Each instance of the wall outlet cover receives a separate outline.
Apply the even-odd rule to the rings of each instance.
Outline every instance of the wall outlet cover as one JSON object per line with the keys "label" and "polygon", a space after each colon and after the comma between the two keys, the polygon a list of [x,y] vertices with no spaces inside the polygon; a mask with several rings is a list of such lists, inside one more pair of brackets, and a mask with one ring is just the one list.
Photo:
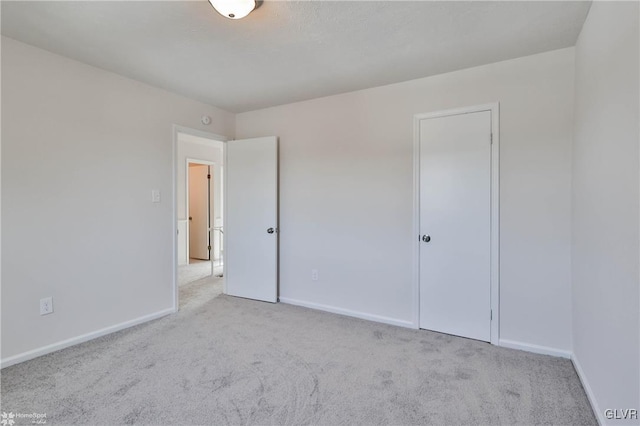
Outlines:
{"label": "wall outlet cover", "polygon": [[53,306],[52,297],[48,297],[46,298],[42,298],[40,301],[40,315],[45,315],[53,313]]}

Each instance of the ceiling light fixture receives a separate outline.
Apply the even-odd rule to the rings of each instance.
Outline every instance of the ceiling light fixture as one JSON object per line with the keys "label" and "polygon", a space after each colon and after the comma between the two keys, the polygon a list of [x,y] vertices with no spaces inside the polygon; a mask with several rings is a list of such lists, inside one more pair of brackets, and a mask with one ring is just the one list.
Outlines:
{"label": "ceiling light fixture", "polygon": [[231,19],[240,19],[246,16],[255,8],[256,4],[255,0],[209,0],[209,3],[222,15]]}

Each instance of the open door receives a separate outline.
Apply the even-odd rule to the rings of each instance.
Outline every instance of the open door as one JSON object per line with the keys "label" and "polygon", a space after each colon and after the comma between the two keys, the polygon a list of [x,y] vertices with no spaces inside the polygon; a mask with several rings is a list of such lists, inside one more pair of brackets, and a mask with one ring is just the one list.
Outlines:
{"label": "open door", "polygon": [[278,157],[276,136],[251,139],[230,141],[226,145],[226,173],[225,254],[225,267],[226,293],[235,296],[270,302],[277,302],[278,226]]}

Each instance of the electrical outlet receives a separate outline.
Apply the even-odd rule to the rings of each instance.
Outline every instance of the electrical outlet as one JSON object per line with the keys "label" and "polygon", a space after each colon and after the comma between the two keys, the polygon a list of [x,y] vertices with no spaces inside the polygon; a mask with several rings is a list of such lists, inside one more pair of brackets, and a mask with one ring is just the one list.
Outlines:
{"label": "electrical outlet", "polygon": [[318,271],[317,269],[312,269],[311,272],[311,279],[314,281],[318,281],[319,278]]}
{"label": "electrical outlet", "polygon": [[151,191],[152,193],[152,202],[155,203],[160,203],[161,201],[161,194],[159,189],[155,189]]}
{"label": "electrical outlet", "polygon": [[52,297],[48,297],[40,300],[40,315],[45,315],[53,313],[53,306]]}

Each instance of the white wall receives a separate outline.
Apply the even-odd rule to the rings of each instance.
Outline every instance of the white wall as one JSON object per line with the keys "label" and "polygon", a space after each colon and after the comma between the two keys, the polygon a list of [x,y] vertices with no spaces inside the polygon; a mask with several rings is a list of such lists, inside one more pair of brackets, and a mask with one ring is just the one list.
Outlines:
{"label": "white wall", "polygon": [[[2,360],[48,345],[168,309],[172,307],[173,232],[172,185],[172,125],[176,124],[233,137],[235,116],[215,108],[2,37]],[[39,298],[53,295],[55,314],[39,316]],[[162,190],[162,203],[151,204],[151,192],[154,188]],[[199,119],[205,113],[213,118],[212,126],[202,126]]]}
{"label": "white wall", "polygon": [[[570,350],[570,248],[571,150],[574,67],[574,48],[570,48],[407,82],[240,114],[236,118],[237,138],[278,135],[280,140],[280,294],[283,299],[407,325],[412,321],[412,195],[412,116],[419,113],[499,101],[501,109],[501,300],[501,338],[508,341],[537,345],[566,353]],[[311,268],[319,269],[319,282],[311,281]]]}
{"label": "white wall", "polygon": [[574,359],[600,419],[611,424],[624,424],[624,422],[603,418],[604,409],[640,408],[639,255],[639,132],[639,13],[638,2],[617,3],[593,2],[576,47],[575,133],[573,155],[573,341]]}

